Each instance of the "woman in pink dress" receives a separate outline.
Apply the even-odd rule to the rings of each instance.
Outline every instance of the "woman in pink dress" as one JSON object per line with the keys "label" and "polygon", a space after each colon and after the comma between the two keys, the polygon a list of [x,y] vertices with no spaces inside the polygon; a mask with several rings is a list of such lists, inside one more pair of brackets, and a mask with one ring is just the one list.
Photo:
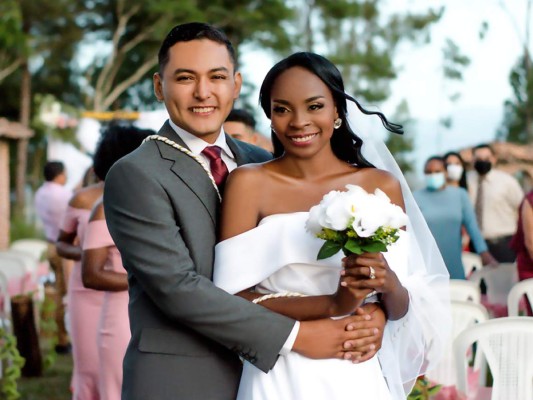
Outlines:
{"label": "woman in pink dress", "polygon": [[67,295],[67,311],[69,319],[69,333],[72,345],[73,363],[73,372],[71,385],[73,393],[72,400],[96,400],[100,399],[98,392],[98,361],[96,339],[96,335],[100,312],[103,302],[103,293],[83,287],[81,276],[81,246],[92,207],[103,194],[103,182],[82,189],[76,193],[70,201],[57,242],[57,248],[58,254],[65,258],[75,260],[75,264],[69,280]]}
{"label": "woman in pink dress", "polygon": [[[99,366],[98,381],[100,400],[120,400],[121,396],[122,374],[122,362],[130,337],[128,310],[128,285],[126,271],[123,267],[121,257],[108,231],[104,214],[103,204],[100,200],[93,209],[82,245],[82,280],[85,287],[98,291],[104,295],[103,303],[99,320],[96,339]],[[117,160],[137,148],[148,135],[155,132],[124,126],[111,126],[102,139],[101,151],[95,152],[94,171],[97,176],[104,181],[108,171]]]}
{"label": "woman in pink dress", "polygon": [[104,291],[104,304],[102,310],[98,332],[98,347],[100,368],[99,383],[99,389],[102,400],[120,399],[122,379],[122,362],[130,337],[128,310],[128,285],[126,272],[122,265],[121,257],[108,231],[104,215],[103,205],[100,201],[92,213],[83,245],[82,268],[82,277],[84,285],[90,288]]}

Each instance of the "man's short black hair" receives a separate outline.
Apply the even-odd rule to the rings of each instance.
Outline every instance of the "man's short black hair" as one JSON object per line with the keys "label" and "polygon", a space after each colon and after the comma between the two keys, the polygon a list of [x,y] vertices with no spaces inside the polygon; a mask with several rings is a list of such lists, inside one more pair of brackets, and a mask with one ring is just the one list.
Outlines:
{"label": "man's short black hair", "polygon": [[56,177],[60,175],[65,171],[65,167],[63,163],[59,161],[50,161],[45,164],[44,169],[43,171],[45,180],[49,182],[49,181],[53,181]]}
{"label": "man's short black hair", "polygon": [[256,123],[255,119],[251,113],[246,110],[242,109],[232,109],[225,122],[240,122],[254,130],[255,130]]}
{"label": "man's short black hair", "polygon": [[486,148],[487,150],[488,148],[492,155],[496,155],[495,154],[494,150],[490,144],[486,143],[482,143],[477,145],[472,148],[472,153],[473,155],[476,151],[477,150]]}
{"label": "man's short black hair", "polygon": [[225,45],[227,49],[235,69],[237,68],[237,60],[235,51],[231,43],[224,32],[210,24],[198,22],[192,22],[175,26],[166,36],[160,48],[158,55],[159,71],[161,75],[169,59],[169,49],[175,44],[179,42],[184,42],[201,39],[206,39]]}

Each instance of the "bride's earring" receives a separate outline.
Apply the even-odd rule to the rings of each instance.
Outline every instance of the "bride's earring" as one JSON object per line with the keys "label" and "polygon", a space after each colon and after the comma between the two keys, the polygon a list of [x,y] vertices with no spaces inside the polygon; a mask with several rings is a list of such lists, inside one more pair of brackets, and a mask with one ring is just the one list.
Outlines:
{"label": "bride's earring", "polygon": [[334,122],[334,129],[339,129],[342,124],[342,120],[341,118],[337,118]]}

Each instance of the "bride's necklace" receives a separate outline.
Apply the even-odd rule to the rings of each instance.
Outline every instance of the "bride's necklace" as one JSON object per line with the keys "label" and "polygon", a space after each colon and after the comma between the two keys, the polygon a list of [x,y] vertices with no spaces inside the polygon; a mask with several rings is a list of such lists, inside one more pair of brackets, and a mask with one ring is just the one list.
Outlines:
{"label": "bride's necklace", "polygon": [[151,135],[143,140],[143,143],[151,140],[155,140],[160,141],[178,150],[192,158],[199,163],[207,174],[218,196],[219,201],[222,200],[220,192],[213,177],[210,169],[199,156],[193,153],[188,149],[169,139],[160,135]]}

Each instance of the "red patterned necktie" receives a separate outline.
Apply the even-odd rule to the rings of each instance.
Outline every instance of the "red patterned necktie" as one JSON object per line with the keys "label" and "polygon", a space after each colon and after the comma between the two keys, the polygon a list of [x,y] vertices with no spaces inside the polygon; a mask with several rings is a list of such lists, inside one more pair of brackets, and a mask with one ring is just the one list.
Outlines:
{"label": "red patterned necktie", "polygon": [[210,160],[210,167],[212,175],[218,187],[221,188],[225,181],[229,172],[227,167],[221,157],[221,153],[222,149],[217,146],[208,146],[201,152]]}

